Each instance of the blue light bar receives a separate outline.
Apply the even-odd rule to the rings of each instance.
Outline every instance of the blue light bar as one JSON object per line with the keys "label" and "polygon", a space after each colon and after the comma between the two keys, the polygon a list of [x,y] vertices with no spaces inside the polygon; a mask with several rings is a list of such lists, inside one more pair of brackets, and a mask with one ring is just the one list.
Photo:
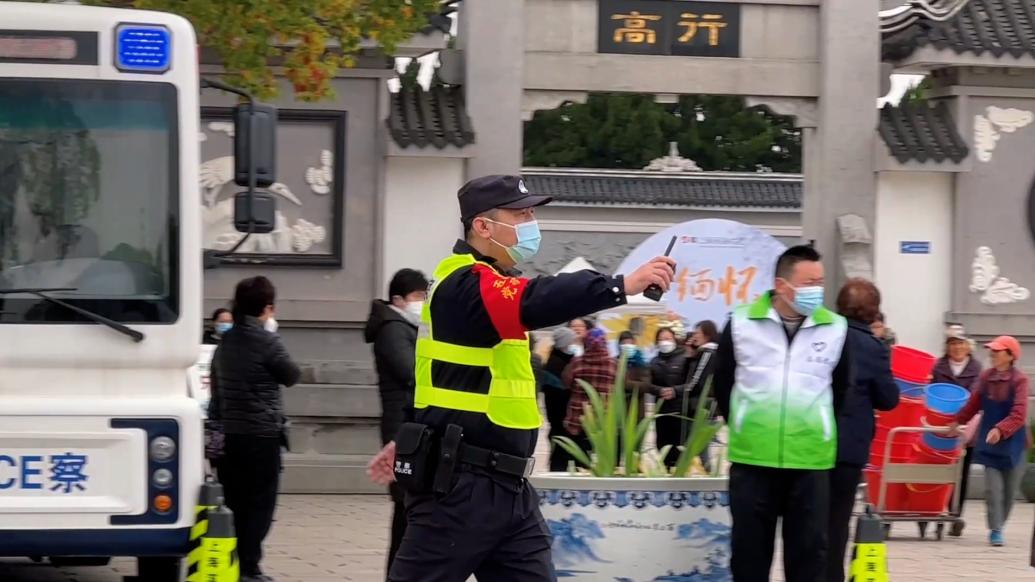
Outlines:
{"label": "blue light bar", "polygon": [[116,29],[116,66],[120,71],[146,73],[162,73],[170,69],[171,63],[171,35],[167,27],[156,25],[121,24]]}

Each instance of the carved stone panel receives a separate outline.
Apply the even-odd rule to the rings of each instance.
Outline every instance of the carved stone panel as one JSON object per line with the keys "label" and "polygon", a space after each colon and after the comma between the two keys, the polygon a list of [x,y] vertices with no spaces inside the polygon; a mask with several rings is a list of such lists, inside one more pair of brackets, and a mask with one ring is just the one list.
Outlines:
{"label": "carved stone panel", "polygon": [[[268,234],[252,234],[237,253],[261,258],[267,264],[284,264],[336,266],[341,264],[343,219],[345,112],[335,112],[280,110],[277,137],[277,182],[266,190],[275,196],[277,207],[275,231]],[[233,134],[234,130],[229,109],[203,109],[200,141],[202,160],[200,179],[204,249],[229,250],[243,235],[233,227],[234,194],[246,189],[234,184]]]}

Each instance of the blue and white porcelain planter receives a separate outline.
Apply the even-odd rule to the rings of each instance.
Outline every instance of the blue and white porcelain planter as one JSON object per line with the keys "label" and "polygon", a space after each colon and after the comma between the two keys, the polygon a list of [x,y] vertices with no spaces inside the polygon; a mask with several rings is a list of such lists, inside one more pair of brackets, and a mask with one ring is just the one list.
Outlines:
{"label": "blue and white porcelain planter", "polygon": [[731,524],[727,478],[599,478],[558,473],[533,476],[530,481],[539,491],[541,509],[553,536],[552,550],[558,581],[615,582],[728,582],[732,580],[729,567]]}

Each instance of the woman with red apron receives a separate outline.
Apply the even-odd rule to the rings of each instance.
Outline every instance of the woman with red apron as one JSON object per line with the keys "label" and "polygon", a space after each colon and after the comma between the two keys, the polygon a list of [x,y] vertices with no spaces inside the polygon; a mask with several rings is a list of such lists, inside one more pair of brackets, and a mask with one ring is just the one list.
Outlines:
{"label": "woman with red apron", "polygon": [[976,442],[974,462],[985,466],[987,518],[991,545],[1001,547],[1004,543],[1002,530],[1012,508],[1014,496],[1023,472],[1023,459],[1027,441],[1027,428],[1028,377],[1015,367],[1021,355],[1020,344],[1014,337],[1001,336],[985,346],[990,350],[993,367],[982,373],[967,403],[957,416],[953,429],[968,421],[978,412],[982,413]]}

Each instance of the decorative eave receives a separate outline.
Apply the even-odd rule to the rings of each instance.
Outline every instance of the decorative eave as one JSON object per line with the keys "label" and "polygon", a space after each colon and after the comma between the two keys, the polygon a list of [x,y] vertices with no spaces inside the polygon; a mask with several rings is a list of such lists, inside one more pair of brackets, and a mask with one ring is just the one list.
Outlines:
{"label": "decorative eave", "polygon": [[389,115],[386,121],[388,131],[392,141],[403,151],[432,149],[436,150],[461,149],[474,143],[475,137],[471,121],[465,109],[462,87],[440,85],[425,89],[416,84],[404,83],[400,90],[391,94]]}
{"label": "decorative eave", "polygon": [[914,21],[905,28],[884,34],[882,46],[883,61],[892,62],[906,62],[917,50],[927,47],[956,55],[990,56],[1004,61],[1004,66],[1023,66],[1026,58],[1035,58],[1035,5],[1029,0],[969,0],[950,18],[942,22],[921,18]]}
{"label": "decorative eave", "polygon": [[665,172],[638,170],[613,170],[562,168],[530,168],[523,168],[522,175],[530,191],[555,198],[553,205],[583,205],[634,208],[679,208],[722,209],[748,211],[799,212],[802,200],[802,175],[796,174],[718,172]]}
{"label": "decorative eave", "polygon": [[958,130],[946,103],[940,102],[932,106],[926,103],[903,103],[898,106],[887,104],[881,109],[878,133],[889,155],[899,164],[898,168],[885,165],[879,169],[921,170],[937,167],[951,171],[959,169],[961,164],[967,159],[970,151]]}

